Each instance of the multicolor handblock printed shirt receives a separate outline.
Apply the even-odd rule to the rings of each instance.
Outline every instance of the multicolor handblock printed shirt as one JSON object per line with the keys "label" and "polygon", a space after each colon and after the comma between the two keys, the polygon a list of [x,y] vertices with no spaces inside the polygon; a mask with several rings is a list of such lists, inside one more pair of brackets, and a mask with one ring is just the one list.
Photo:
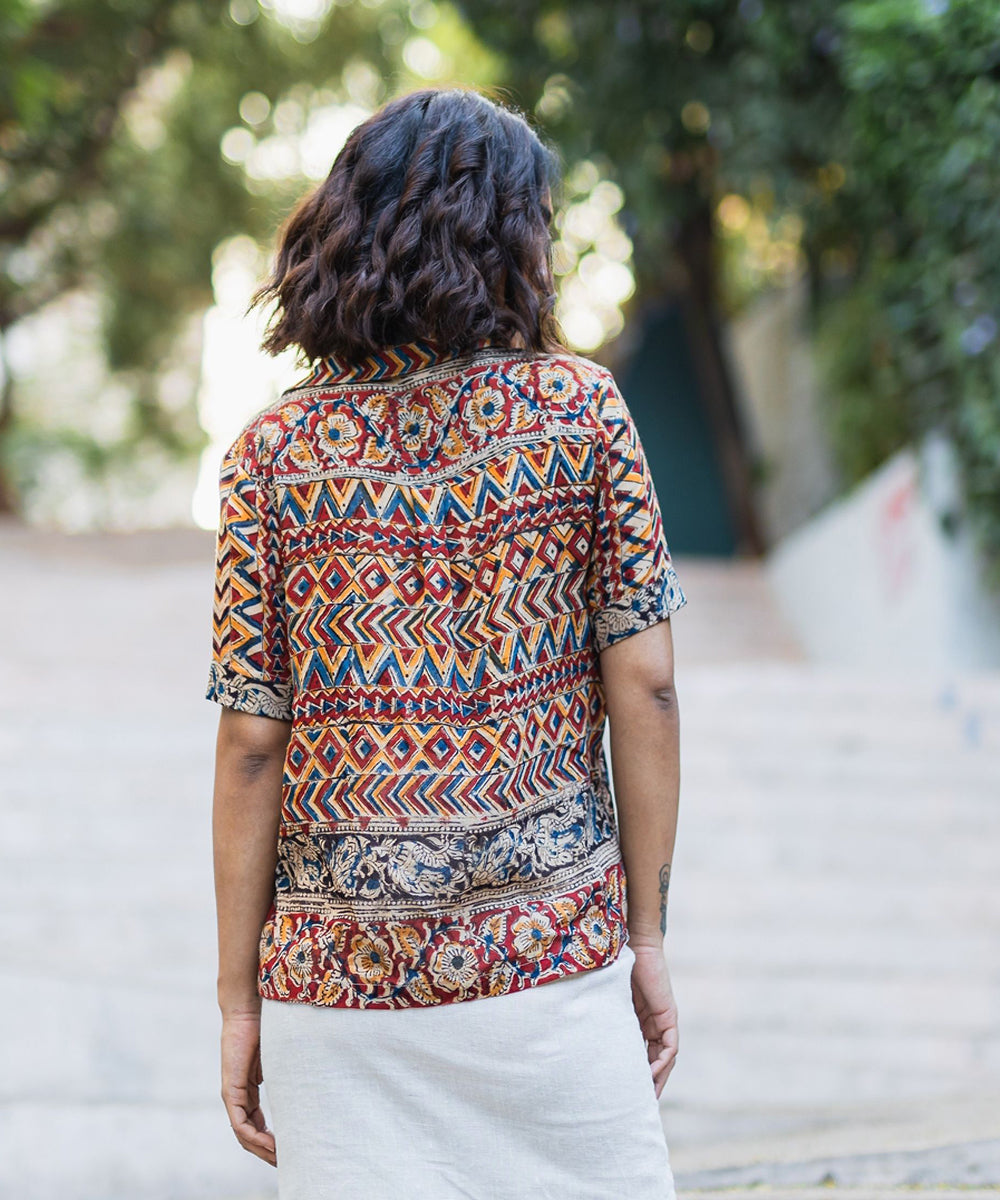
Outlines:
{"label": "multicolor handblock printed shirt", "polygon": [[465,355],[416,341],[357,362],[323,358],[307,379],[248,421],[222,459],[209,698],[237,710],[292,722],[285,760],[274,899],[260,938],[258,991],[261,997],[343,1007],[404,1008],[486,997],[520,990],[612,962],[626,940],[626,887],[603,743],[605,705],[598,664],[602,649],[663,619],[686,602],[667,547],[657,495],[636,426],[609,370],[577,355],[522,353],[484,341]]}

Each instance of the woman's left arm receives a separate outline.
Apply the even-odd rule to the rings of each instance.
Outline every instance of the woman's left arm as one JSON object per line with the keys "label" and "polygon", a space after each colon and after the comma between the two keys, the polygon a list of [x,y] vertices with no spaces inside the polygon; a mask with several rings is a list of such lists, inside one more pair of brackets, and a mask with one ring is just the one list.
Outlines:
{"label": "woman's left arm", "polygon": [[259,938],[273,899],[284,758],[292,722],[226,708],[222,708],[217,738],[212,828],[218,935],[218,1001],[222,1016],[222,1095],[233,1130],[244,1149],[276,1166],[275,1142],[259,1106],[259,1085],[262,1079],[259,1051],[260,997],[257,989]]}

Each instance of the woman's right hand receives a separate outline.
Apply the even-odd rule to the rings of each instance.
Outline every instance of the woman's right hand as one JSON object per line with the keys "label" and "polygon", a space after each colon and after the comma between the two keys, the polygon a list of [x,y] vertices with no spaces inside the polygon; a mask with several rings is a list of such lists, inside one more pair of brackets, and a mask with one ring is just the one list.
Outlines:
{"label": "woman's right hand", "polygon": [[662,945],[638,945],[629,941],[635,956],[631,977],[633,1005],[647,1044],[647,1051],[657,1099],[661,1096],[665,1083],[673,1068],[678,1052],[678,1015],[666,960]]}
{"label": "woman's right hand", "polygon": [[267,1126],[259,1097],[259,1085],[263,1082],[260,1055],[260,1011],[243,1013],[224,1013],[221,1040],[221,1095],[234,1133],[243,1148],[273,1166],[277,1166],[275,1137]]}

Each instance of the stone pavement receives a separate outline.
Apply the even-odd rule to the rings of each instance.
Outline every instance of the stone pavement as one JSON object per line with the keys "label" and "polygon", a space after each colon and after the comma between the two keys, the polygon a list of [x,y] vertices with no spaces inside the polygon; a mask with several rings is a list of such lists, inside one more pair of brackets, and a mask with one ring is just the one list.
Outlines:
{"label": "stone pavement", "polygon": [[[923,1200],[1000,1195],[1000,766],[1000,676],[849,673],[801,660],[755,565],[678,560],[690,604],[673,617],[682,726],[682,811],[674,869],[668,946],[681,1013],[681,1055],[663,1096],[663,1115],[680,1195],[870,1198],[918,1194]],[[7,636],[0,647],[3,993],[0,1002],[0,1196],[28,1200],[275,1200],[274,1171],[238,1149],[218,1097],[210,808],[216,706],[204,700],[211,601],[211,535],[195,531],[65,537],[0,524],[1,613]]]}

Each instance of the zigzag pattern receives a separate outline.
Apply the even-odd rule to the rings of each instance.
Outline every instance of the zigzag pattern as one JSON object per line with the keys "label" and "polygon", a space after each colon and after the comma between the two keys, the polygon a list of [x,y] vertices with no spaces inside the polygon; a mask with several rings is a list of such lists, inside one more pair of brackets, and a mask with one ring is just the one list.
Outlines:
{"label": "zigzag pattern", "polygon": [[589,646],[580,652],[566,654],[550,662],[540,662],[525,671],[514,681],[500,679],[483,687],[460,693],[453,688],[422,686],[418,688],[346,686],[311,692],[307,703],[302,706],[301,727],[331,721],[395,720],[399,721],[432,720],[442,723],[491,718],[521,711],[531,704],[572,688],[582,688],[592,679],[592,652]]}
{"label": "zigzag pattern", "polygon": [[[320,478],[302,483],[292,481],[280,490],[278,516],[293,552],[299,543],[292,535],[294,529],[301,540],[324,522],[345,523],[349,529],[358,518],[368,518],[384,527],[387,535],[414,538],[434,536],[458,540],[454,548],[480,549],[475,539],[487,516],[509,522],[527,515],[536,519],[575,501],[588,506],[588,519],[594,520],[594,443],[575,440],[549,441],[539,445],[534,443],[490,459],[487,465],[475,463],[440,483],[397,483],[361,473]],[[535,504],[525,505],[530,496]]]}
{"label": "zigzag pattern", "polygon": [[[547,753],[522,761],[515,769],[475,775],[456,772],[423,771],[406,774],[377,769],[358,776],[350,774],[297,783],[285,783],[282,815],[285,822],[320,823],[361,818],[388,817],[399,820],[414,817],[431,817],[449,820],[485,819],[500,813],[515,813],[523,804],[567,786],[586,787],[593,767],[589,757],[594,747],[582,741],[568,746],[552,746]],[[483,736],[483,754],[492,756],[496,751]],[[578,866],[586,872],[586,863]]]}
{"label": "zigzag pattern", "polygon": [[371,555],[357,561],[340,556],[326,558],[320,568],[292,572],[286,592],[300,607],[289,620],[301,653],[334,645],[359,646],[380,642],[399,647],[451,647],[460,652],[483,646],[501,636],[584,610],[580,597],[586,566],[579,562],[576,542],[586,537],[575,530],[561,538],[551,531],[539,534],[536,546],[513,544],[501,558],[476,563],[443,565],[433,561],[402,570],[390,579],[382,561]]}
{"label": "zigzag pattern", "polygon": [[453,527],[442,527],[425,523],[389,524],[371,519],[346,516],[342,519],[314,522],[289,533],[282,555],[286,566],[332,553],[366,553],[425,558],[435,556],[456,560],[490,551],[497,542],[508,536],[535,529],[540,522],[554,521],[557,533],[560,525],[590,540],[589,523],[593,521],[593,496],[554,495],[542,498],[537,511],[526,512],[512,499],[496,507],[490,514]]}
{"label": "zigzag pattern", "polygon": [[484,645],[467,651],[446,645],[403,646],[374,643],[314,648],[302,654],[296,664],[298,692],[328,691],[344,684],[361,687],[406,689],[425,688],[449,688],[469,692],[494,683],[517,687],[519,675],[547,659],[579,651],[587,646],[589,630],[586,616],[582,611],[537,622],[508,634],[502,634]]}
{"label": "zigzag pattern", "polygon": [[[429,340],[416,340],[403,345],[388,348],[357,360],[334,354],[318,361],[314,370],[301,386],[311,386],[332,376],[345,383],[372,382],[409,372],[417,371],[441,362],[460,357],[459,351],[443,352]],[[491,339],[485,338],[476,343],[476,349],[492,345]]]}
{"label": "zigzag pattern", "polygon": [[279,717],[290,713],[291,685],[282,593],[273,564],[278,553],[278,536],[275,520],[262,520],[262,490],[260,482],[248,472],[239,455],[231,450],[224,460],[220,476],[221,505],[217,544],[212,633],[212,660],[208,695],[241,710]]}

